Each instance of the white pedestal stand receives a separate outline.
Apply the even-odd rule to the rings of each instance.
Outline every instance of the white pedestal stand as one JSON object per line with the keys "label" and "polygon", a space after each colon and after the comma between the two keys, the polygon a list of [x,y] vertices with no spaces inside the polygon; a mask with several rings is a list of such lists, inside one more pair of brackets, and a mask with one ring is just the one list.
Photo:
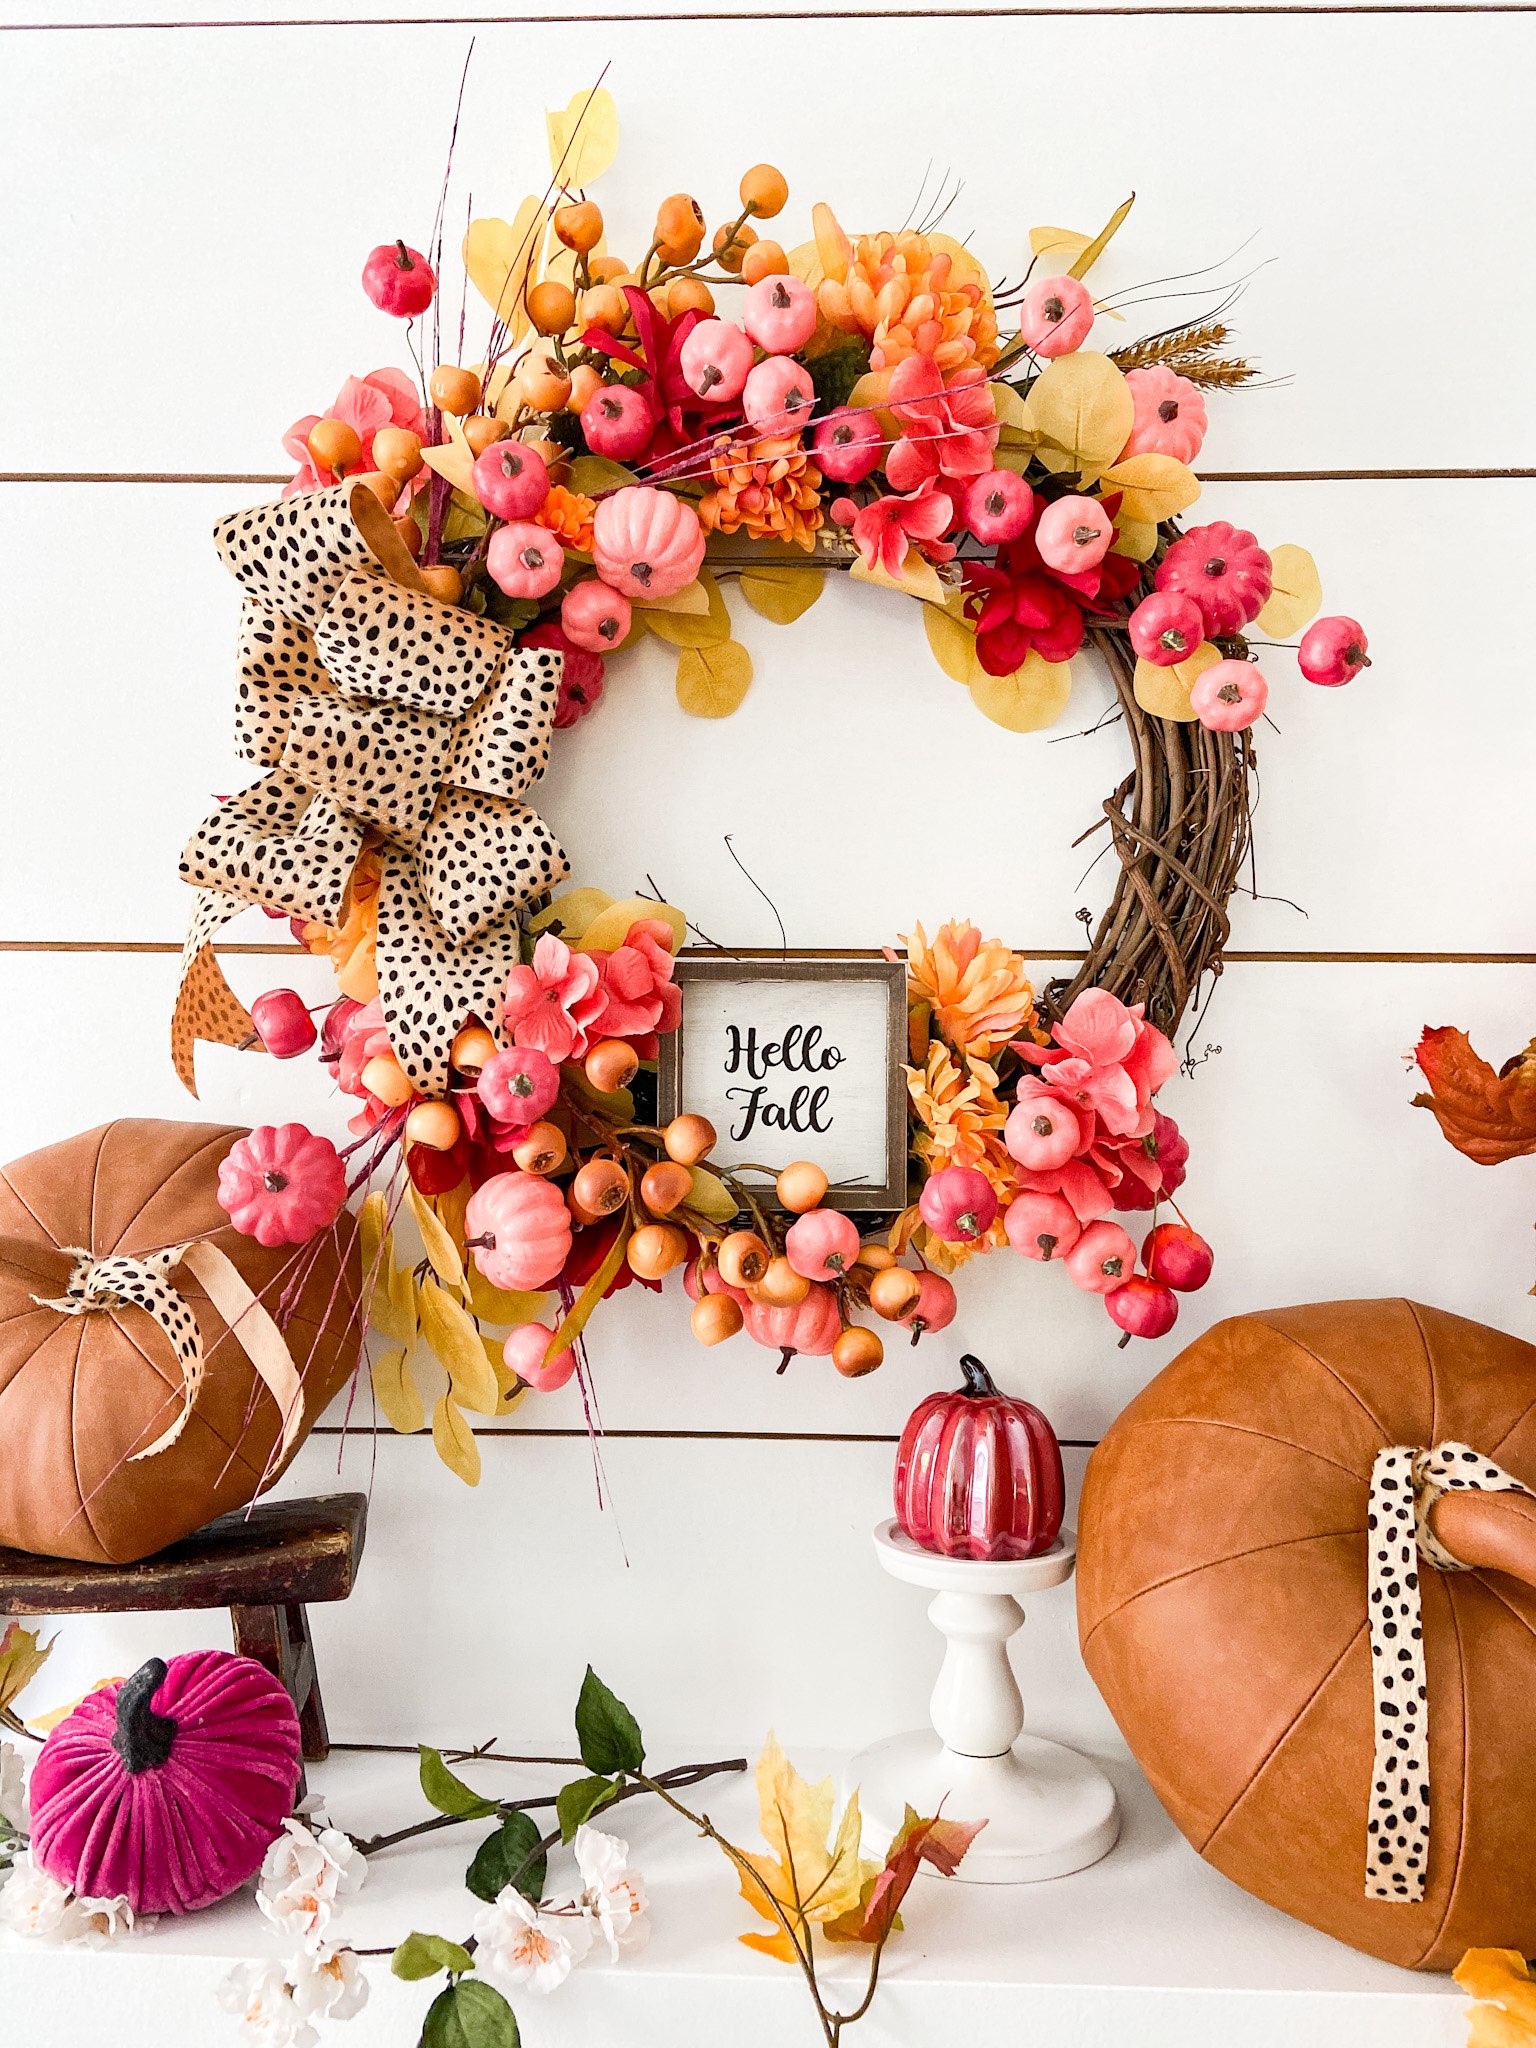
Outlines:
{"label": "white pedestal stand", "polygon": [[873,1532],[881,1566],[899,1580],[934,1591],[928,1617],[945,1638],[945,1654],[930,1706],[932,1728],[887,1738],[853,1758],[847,1769],[848,1785],[857,1787],[872,1837],[895,1833],[908,1803],[925,1815],[943,1809],[956,1819],[988,1821],[956,1874],[962,1882],[1013,1883],[1059,1877],[1097,1862],[1114,1846],[1121,1824],[1114,1790],[1103,1773],[1087,1759],[1059,1744],[1023,1733],[1023,1702],[1009,1662],[1006,1645],[1025,1619],[1018,1595],[1066,1582],[1075,1567],[1075,1542],[1065,1530],[1050,1551],[1028,1560],[987,1562],[952,1558],[922,1550],[889,1520]]}

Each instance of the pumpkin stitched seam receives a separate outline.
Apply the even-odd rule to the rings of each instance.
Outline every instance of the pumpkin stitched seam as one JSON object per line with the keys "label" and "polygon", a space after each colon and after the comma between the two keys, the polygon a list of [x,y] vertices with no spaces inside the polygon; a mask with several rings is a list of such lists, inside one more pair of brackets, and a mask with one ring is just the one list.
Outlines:
{"label": "pumpkin stitched seam", "polygon": [[[1449,1610],[1455,1635],[1461,1709],[1461,1744],[1460,1822],[1455,1859],[1447,1892],[1445,1907],[1431,1938],[1410,1967],[1419,1968],[1441,1939],[1454,1907],[1466,1848],[1470,1786],[1468,1693],[1465,1653],[1454,1585],[1448,1582],[1446,1587]],[[1430,1676],[1426,1659],[1426,1692],[1429,1686]]]}
{"label": "pumpkin stitched seam", "polygon": [[1422,1320],[1418,1304],[1408,1300],[1408,1307],[1421,1341],[1428,1375],[1431,1408],[1429,1429],[1424,1441],[1428,1446],[1440,1444],[1442,1433],[1440,1418],[1440,1392],[1429,1335]]}
{"label": "pumpkin stitched seam", "polygon": [[78,1389],[80,1369],[88,1327],[86,1317],[75,1318],[78,1326],[74,1356],[70,1370],[70,1415],[71,1463],[79,1506],[76,1512],[82,1515],[98,1550],[105,1556],[110,1555],[93,1515],[80,1469],[78,1440],[76,1428],[78,1408]]}
{"label": "pumpkin stitched seam", "polygon": [[[166,1376],[165,1367],[147,1351],[134,1334],[119,1323],[118,1328],[149,1366],[163,1379],[167,1389],[167,1396],[144,1427],[145,1431],[156,1427],[167,1410],[182,1397],[183,1387],[178,1366],[174,1383]],[[212,1437],[245,1466],[247,1471],[259,1477],[262,1468],[244,1453],[243,1441],[231,1442],[213,1423],[208,1416],[194,1407],[191,1420],[205,1429]]]}
{"label": "pumpkin stitched seam", "polygon": [[1362,1524],[1347,1529],[1318,1532],[1314,1531],[1261,1544],[1170,1573],[1143,1586],[1101,1616],[1080,1646],[1084,1652],[1098,1630],[1146,1595],[1214,1569],[1283,1548],[1311,1542],[1357,1537],[1365,1533]]}
{"label": "pumpkin stitched seam", "polygon": [[[219,1127],[215,1134],[179,1163],[168,1180],[149,1192],[115,1237],[113,1249],[121,1251],[133,1230],[152,1202],[165,1193],[166,1189],[180,1176],[196,1165],[206,1153],[238,1134],[236,1127]],[[93,1194],[92,1235],[92,1248],[96,1250],[94,1230],[94,1198]]]}
{"label": "pumpkin stitched seam", "polygon": [[1495,1445],[1490,1455],[1495,1462],[1502,1462],[1499,1455],[1508,1441],[1536,1410],[1536,1399],[1533,1399],[1518,1415]]}
{"label": "pumpkin stitched seam", "polygon": [[[1376,1415],[1363,1398],[1334,1368],[1299,1337],[1259,1317],[1257,1321],[1262,1328],[1279,1337],[1314,1363],[1350,1398],[1387,1442],[1395,1440],[1395,1434],[1381,1418]],[[1427,1441],[1432,1443],[1438,1440],[1432,1431]],[[1411,1311],[1415,1305],[1406,1303]]]}
{"label": "pumpkin stitched seam", "polygon": [[1255,1437],[1264,1442],[1271,1443],[1329,1465],[1364,1487],[1368,1487],[1368,1476],[1323,1453],[1291,1439],[1220,1418],[1196,1417],[1153,1416],[1138,1419],[1131,1428],[1185,1427],[1190,1428],[1216,1428]]}

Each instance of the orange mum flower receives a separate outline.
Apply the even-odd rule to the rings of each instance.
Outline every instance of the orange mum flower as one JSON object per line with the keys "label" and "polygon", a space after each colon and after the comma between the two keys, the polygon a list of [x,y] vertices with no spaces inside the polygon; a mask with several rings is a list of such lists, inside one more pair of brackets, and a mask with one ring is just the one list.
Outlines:
{"label": "orange mum flower", "polygon": [[316,922],[305,925],[304,944],[312,955],[330,957],[340,993],[364,1005],[379,996],[376,966],[377,906],[380,877],[377,853],[365,850],[353,872],[343,925],[333,928]]}
{"label": "orange mum flower", "polygon": [[821,475],[804,451],[798,434],[743,442],[721,436],[710,456],[716,487],[699,502],[698,513],[705,530],[731,534],[743,529],[753,537],[797,545],[809,553],[815,547],[814,535],[824,519],[819,494]]}
{"label": "orange mum flower", "polygon": [[831,326],[870,338],[872,369],[889,369],[912,355],[930,356],[947,375],[971,363],[990,370],[999,355],[996,317],[986,273],[964,247],[949,237],[906,231],[848,238],[824,205],[814,208],[817,247],[825,275],[816,292],[821,315]]}
{"label": "orange mum flower", "polygon": [[966,1060],[964,1074],[954,1054],[942,1044],[931,1044],[923,1067],[905,1067],[909,1094],[922,1128],[915,1136],[914,1151],[930,1170],[952,1165],[982,1168],[988,1155],[987,1137],[1002,1130],[1007,1114],[996,1096],[997,1071],[981,1060]]}
{"label": "orange mum flower", "polygon": [[984,940],[973,923],[950,921],[940,928],[931,946],[921,924],[916,925],[908,943],[910,1037],[914,1058],[924,1057],[930,1027],[960,1051],[985,1060],[1010,1039],[1035,1025],[1034,992],[1020,957],[997,940]]}
{"label": "orange mum flower", "polygon": [[595,500],[559,485],[552,485],[545,501],[534,516],[536,522],[554,533],[565,548],[589,555],[593,549]]}

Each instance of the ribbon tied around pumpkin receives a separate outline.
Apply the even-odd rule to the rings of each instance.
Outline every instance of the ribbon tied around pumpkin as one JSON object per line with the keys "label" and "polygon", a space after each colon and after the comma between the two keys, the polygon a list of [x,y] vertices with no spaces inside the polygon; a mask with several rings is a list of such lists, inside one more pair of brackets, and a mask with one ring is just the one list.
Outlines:
{"label": "ribbon tied around pumpkin", "polygon": [[33,1297],[38,1305],[69,1315],[110,1313],[130,1304],[149,1314],[169,1338],[182,1376],[182,1407],[172,1422],[151,1444],[131,1454],[130,1463],[149,1458],[171,1447],[186,1426],[207,1368],[197,1316],[169,1276],[181,1264],[200,1284],[278,1405],[283,1418],[281,1447],[273,1462],[285,1459],[295,1444],[303,1416],[302,1381],[287,1344],[273,1318],[220,1247],[204,1239],[139,1254],[99,1256],[82,1247],[64,1248],[74,1262],[62,1297]]}
{"label": "ribbon tied around pumpkin", "polygon": [[242,1045],[254,1035],[250,1015],[225,981],[210,942],[222,925],[251,903],[331,927],[344,921],[352,875],[366,844],[379,849],[377,968],[384,1021],[396,1058],[421,1092],[443,1093],[452,1039],[471,1014],[494,1030],[508,971],[520,958],[519,910],[570,871],[562,848],[522,797],[546,769],[562,659],[551,649],[518,649],[509,630],[432,597],[378,499],[362,484],[341,484],[228,516],[215,527],[216,548],[243,590],[235,744],[266,773],[219,806],[188,841],[179,871],[197,892],[172,1023],[172,1059],[192,1094],[195,1040]]}
{"label": "ribbon tied around pumpkin", "polygon": [[1367,1839],[1365,1896],[1388,1902],[1417,1903],[1425,1896],[1430,1830],[1430,1793],[1427,1674],[1424,1656],[1419,1569],[1422,1561],[1441,1571],[1471,1570],[1435,1537],[1429,1518],[1436,1501],[1447,1491],[1533,1492],[1471,1446],[1447,1440],[1433,1449],[1396,1446],[1381,1449],[1373,1463],[1368,1512],[1368,1582],[1375,1739]]}

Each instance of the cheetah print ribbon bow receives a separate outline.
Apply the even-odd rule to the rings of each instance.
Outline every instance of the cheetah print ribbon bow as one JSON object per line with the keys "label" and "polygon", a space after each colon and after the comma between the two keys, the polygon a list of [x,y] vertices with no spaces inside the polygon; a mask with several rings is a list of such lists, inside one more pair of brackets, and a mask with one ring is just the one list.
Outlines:
{"label": "cheetah print ribbon bow", "polygon": [[1507,1491],[1528,1494],[1532,1491],[1480,1453],[1459,1442],[1447,1441],[1431,1450],[1402,1446],[1381,1449],[1373,1466],[1369,1504],[1369,1627],[1372,1661],[1375,1743],[1367,1844],[1365,1896],[1390,1902],[1414,1903],[1424,1899],[1430,1831],[1430,1799],[1427,1676],[1424,1658],[1419,1573],[1421,1561],[1443,1571],[1469,1570],[1436,1539],[1428,1521],[1440,1495],[1451,1490]]}
{"label": "cheetah print ribbon bow", "polygon": [[205,1373],[205,1358],[197,1315],[169,1277],[179,1264],[197,1279],[278,1404],[284,1420],[280,1454],[285,1457],[296,1441],[303,1414],[302,1384],[288,1346],[273,1319],[221,1248],[205,1240],[132,1255],[97,1255],[88,1249],[68,1246],[64,1253],[74,1261],[63,1297],[32,1297],[40,1305],[71,1316],[115,1311],[134,1305],[153,1317],[171,1343],[182,1378],[181,1407],[171,1424],[153,1442],[131,1455],[130,1462],[152,1457],[172,1446],[185,1429]]}
{"label": "cheetah print ribbon bow", "polygon": [[249,903],[333,927],[343,922],[352,874],[366,842],[379,846],[377,966],[384,1020],[396,1058],[424,1093],[443,1092],[452,1038],[472,1012],[492,1025],[509,969],[519,958],[518,910],[568,872],[565,855],[541,818],[520,799],[545,771],[562,664],[554,650],[519,650],[507,629],[431,597],[377,499],[361,484],[342,484],[227,517],[215,529],[216,548],[243,590],[235,738],[239,752],[268,772],[205,819],[186,847],[179,871],[198,891],[172,1025],[172,1058],[191,1093],[195,1039],[240,1045],[252,1037],[251,1018],[227,985],[210,946],[215,932]]}

